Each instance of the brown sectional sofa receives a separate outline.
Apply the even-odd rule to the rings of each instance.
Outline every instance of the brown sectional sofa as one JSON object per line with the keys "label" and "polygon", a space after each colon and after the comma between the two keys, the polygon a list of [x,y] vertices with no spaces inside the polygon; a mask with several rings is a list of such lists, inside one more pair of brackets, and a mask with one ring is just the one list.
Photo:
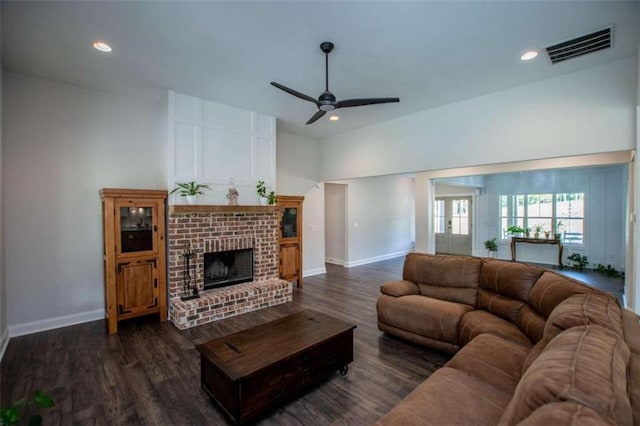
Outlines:
{"label": "brown sectional sofa", "polygon": [[384,284],[377,305],[379,330],[455,355],[444,367],[436,371],[379,421],[378,425],[583,425],[640,425],[640,317],[621,307],[613,296],[549,270],[517,263],[472,257],[418,254],[407,254],[403,271],[403,280]]}

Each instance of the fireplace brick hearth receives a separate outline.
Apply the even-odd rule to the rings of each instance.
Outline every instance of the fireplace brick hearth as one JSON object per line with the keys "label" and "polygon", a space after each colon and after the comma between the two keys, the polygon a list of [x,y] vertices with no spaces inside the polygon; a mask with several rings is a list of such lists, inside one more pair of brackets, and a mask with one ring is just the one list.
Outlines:
{"label": "fireplace brick hearth", "polygon": [[[170,206],[168,220],[169,319],[178,329],[183,329],[267,307],[292,301],[292,284],[278,278],[278,230],[279,214],[275,207],[246,206],[244,213],[241,205],[226,209],[222,206]],[[254,248],[254,280],[250,282],[204,291],[204,253],[235,249]],[[201,298],[184,301],[179,298],[183,295],[185,268],[183,254],[188,245],[196,257],[190,260],[196,266],[190,271],[195,272],[192,283],[197,285]]]}

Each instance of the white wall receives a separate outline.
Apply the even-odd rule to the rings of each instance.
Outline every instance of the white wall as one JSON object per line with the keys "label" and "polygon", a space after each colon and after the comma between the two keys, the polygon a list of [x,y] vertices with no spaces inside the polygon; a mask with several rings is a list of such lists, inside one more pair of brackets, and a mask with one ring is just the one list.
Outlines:
{"label": "white wall", "polygon": [[413,249],[415,236],[414,178],[405,176],[382,176],[349,180],[340,182],[348,185],[347,194],[347,253],[346,266],[350,267],[387,259],[405,254]]}
{"label": "white wall", "polygon": [[316,139],[291,133],[278,131],[276,149],[276,183],[278,190],[278,194],[305,196],[303,207],[303,276],[325,273],[325,247],[324,188],[322,184],[318,185],[319,151],[319,145]]}
{"label": "white wall", "polygon": [[345,228],[346,220],[346,208],[347,196],[346,198],[347,185],[339,184],[325,183],[325,256],[326,262],[341,265],[345,265],[346,255],[346,232]]}
{"label": "white wall", "polygon": [[358,177],[454,168],[458,167],[634,149],[635,145],[637,62],[636,57],[625,59],[554,78],[443,106],[327,138],[322,141],[322,159],[319,177],[324,181]]}
{"label": "white wall", "polygon": [[[477,237],[474,241],[474,255],[487,255],[483,242],[497,236],[499,240],[498,258],[511,259],[509,241],[499,239],[499,195],[547,193],[562,193],[585,192],[585,243],[581,245],[564,244],[564,264],[568,264],[566,258],[574,252],[587,256],[591,267],[598,263],[609,264],[620,270],[625,268],[625,250],[624,231],[626,211],[625,202],[627,181],[626,166],[614,166],[558,170],[552,170],[497,174],[486,176],[486,188],[476,197]],[[518,260],[552,264],[557,263],[558,247],[549,245],[518,244],[517,250]]]}
{"label": "white wall", "polygon": [[162,124],[166,119],[166,103],[152,104],[26,75],[4,72],[3,84],[4,117],[2,165],[5,243],[4,247],[7,308],[7,321],[12,336],[103,317],[104,306],[100,188],[111,187],[165,189],[167,184],[166,163],[166,138]]}
{"label": "white wall", "polygon": [[[5,254],[3,228],[4,230],[3,219],[4,214],[3,209],[2,173],[3,175],[2,164],[2,81],[3,71],[1,57],[0,60],[0,361],[1,361],[9,339],[8,332],[6,314],[7,301],[6,296],[6,289],[4,273],[4,260]],[[0,23],[1,21],[1,10],[2,6],[0,3]]]}
{"label": "white wall", "polygon": [[[208,184],[211,188],[198,198],[197,204],[227,205],[228,201],[226,197],[232,181],[239,194],[238,203],[242,205],[256,205],[261,202],[256,192],[256,185],[259,180],[264,181],[268,192],[275,189],[276,159],[275,136],[275,117],[227,106],[170,91],[168,95],[168,142],[169,146],[168,163],[169,176],[168,187],[173,188],[176,182],[194,182]],[[175,194],[170,196],[170,204],[185,204],[185,198]]]}

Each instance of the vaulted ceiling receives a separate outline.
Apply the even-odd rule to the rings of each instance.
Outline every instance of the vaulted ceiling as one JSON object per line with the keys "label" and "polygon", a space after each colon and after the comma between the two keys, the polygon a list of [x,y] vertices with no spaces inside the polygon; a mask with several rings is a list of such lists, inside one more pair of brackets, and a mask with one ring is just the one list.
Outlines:
{"label": "vaulted ceiling", "polygon": [[[178,1],[138,2],[2,1],[2,61],[5,69],[129,96],[157,99],[168,89],[217,102],[276,116],[281,129],[316,137],[324,137],[437,106],[571,72],[637,54],[638,46],[639,2],[631,1],[530,2],[526,1],[497,2],[487,1],[457,2],[405,1],[195,2]],[[400,103],[337,110],[340,121],[321,120],[307,127],[303,124],[317,110],[314,105],[291,96],[269,85],[272,80],[317,98],[324,89],[324,57],[318,45],[327,39],[337,45],[330,57],[330,87],[339,99],[367,97],[400,97]],[[615,41],[610,49],[551,66],[542,48],[613,24]],[[111,54],[101,54],[91,47],[94,40],[105,40],[114,48]],[[521,62],[520,55],[531,48],[542,52],[534,61]]]}

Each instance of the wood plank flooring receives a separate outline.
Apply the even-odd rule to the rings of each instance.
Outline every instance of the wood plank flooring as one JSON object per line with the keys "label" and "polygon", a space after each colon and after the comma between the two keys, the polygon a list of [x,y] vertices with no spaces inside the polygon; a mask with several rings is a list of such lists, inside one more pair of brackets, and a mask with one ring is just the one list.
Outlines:
{"label": "wood plank flooring", "polygon": [[263,418],[259,423],[263,425],[350,425],[371,424],[387,412],[428,376],[449,359],[447,355],[385,335],[377,330],[375,305],[381,283],[401,277],[403,257],[350,269],[328,265],[328,274],[305,278],[304,290],[294,290],[294,302],[208,324],[180,332],[169,323],[159,324],[155,318],[142,318],[122,323],[116,336],[106,335],[104,320],[11,339],[0,368],[0,400],[3,406],[36,390],[42,389],[50,393],[57,403],[56,408],[45,413],[45,424],[56,425],[82,424],[157,425],[225,425],[227,421],[200,388],[200,358],[195,348],[196,344],[309,308],[324,312],[337,318],[358,324],[354,334],[354,360],[345,378],[338,374]]}

